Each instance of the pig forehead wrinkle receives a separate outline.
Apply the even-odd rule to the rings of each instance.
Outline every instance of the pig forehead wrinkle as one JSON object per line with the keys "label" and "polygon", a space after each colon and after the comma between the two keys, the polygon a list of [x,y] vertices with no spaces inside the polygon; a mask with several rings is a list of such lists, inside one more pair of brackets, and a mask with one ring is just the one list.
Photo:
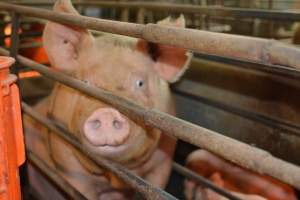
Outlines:
{"label": "pig forehead wrinkle", "polygon": [[[128,48],[112,46],[107,45],[109,46],[105,46],[105,50],[104,50],[100,48],[97,54],[97,60],[91,59],[95,61],[94,62],[92,67],[95,68],[99,68],[100,72],[104,68],[108,68],[107,71],[112,70],[117,70],[115,71],[114,72],[117,77],[119,72],[133,72],[138,71],[141,73],[150,74],[153,69],[153,61],[149,58],[138,52],[132,49]],[[92,70],[95,71],[95,69]]]}

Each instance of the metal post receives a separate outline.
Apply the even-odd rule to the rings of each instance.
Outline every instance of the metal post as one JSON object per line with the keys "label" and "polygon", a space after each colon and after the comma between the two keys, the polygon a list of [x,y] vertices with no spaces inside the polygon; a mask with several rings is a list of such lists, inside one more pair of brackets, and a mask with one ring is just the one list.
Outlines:
{"label": "metal post", "polygon": [[144,8],[140,8],[137,13],[137,20],[136,18],[137,23],[142,24],[146,23],[145,22],[145,9]]}
{"label": "metal post", "polygon": [[129,9],[128,8],[124,8],[123,10],[122,8],[121,15],[121,21],[128,22],[129,22]]}
{"label": "metal post", "polygon": [[[275,21],[271,20],[269,22],[269,37],[272,38],[274,37],[274,22]],[[268,9],[271,10],[273,9],[273,0],[269,0],[268,3]]]}
{"label": "metal post", "polygon": [[16,61],[14,65],[11,68],[11,73],[16,74],[18,74],[18,59],[17,59],[19,44],[19,33],[18,33],[20,26],[20,16],[18,13],[14,12],[12,12],[12,33],[10,38],[11,40],[10,48],[10,52],[9,56],[14,57]]}

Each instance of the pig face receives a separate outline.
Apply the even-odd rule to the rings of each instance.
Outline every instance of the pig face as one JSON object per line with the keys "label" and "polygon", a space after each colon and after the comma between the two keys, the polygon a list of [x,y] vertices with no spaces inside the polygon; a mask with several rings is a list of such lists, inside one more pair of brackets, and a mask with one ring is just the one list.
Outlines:
{"label": "pig face", "polygon": [[[185,69],[191,57],[186,50],[165,45],[151,44],[143,40],[139,40],[125,37],[116,37],[107,35],[95,38],[86,30],[79,28],[48,22],[44,32],[44,45],[52,66],[91,85],[105,89],[117,95],[128,99],[140,105],[151,108],[156,108],[166,112],[170,111],[169,100],[168,82],[176,81]],[[129,162],[133,160],[141,160],[145,159],[152,154],[157,145],[160,138],[160,132],[141,123],[132,121],[117,110],[106,104],[74,90],[74,96],[78,96],[69,128],[73,132],[83,145],[91,151],[108,158],[121,162]],[[55,6],[56,11],[78,14],[69,1],[65,1],[58,1]],[[173,21],[174,26],[184,26],[184,19],[181,17]],[[161,24],[170,25],[172,22],[169,18],[161,22]]]}

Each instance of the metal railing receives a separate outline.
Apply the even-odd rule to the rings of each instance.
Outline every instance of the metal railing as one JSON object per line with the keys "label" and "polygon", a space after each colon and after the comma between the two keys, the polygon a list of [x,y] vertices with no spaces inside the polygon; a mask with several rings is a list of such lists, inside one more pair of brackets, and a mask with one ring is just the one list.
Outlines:
{"label": "metal railing", "polygon": [[[121,97],[116,96],[109,92],[100,88],[87,84],[83,81],[71,77],[59,72],[52,71],[47,67],[21,56],[16,56],[20,63],[33,69],[45,76],[82,92],[95,98],[111,105],[116,108],[122,113],[128,116],[133,120],[141,122],[159,129],[166,133],[189,143],[210,151],[218,155],[239,165],[260,173],[264,173],[281,180],[294,186],[300,189],[300,168],[291,164],[274,157],[267,152],[262,150],[224,136],[215,132],[193,124],[157,110],[143,107],[127,100]],[[8,55],[8,51],[1,48],[0,50],[0,54],[4,55]]]}
{"label": "metal railing", "polygon": [[[73,4],[77,6],[94,6],[110,8],[131,9],[141,10],[160,11],[164,11],[181,13],[188,14],[197,14],[213,16],[222,17],[252,18],[257,18],[274,20],[300,21],[300,13],[295,11],[265,10],[267,9],[254,9],[236,8],[216,6],[205,6],[193,5],[170,3],[141,2],[133,2],[111,1],[73,1]],[[29,1],[25,2],[15,2],[13,3],[31,6],[51,6],[54,2],[36,1]]]}
{"label": "metal railing", "polygon": [[[88,85],[82,81],[71,77],[59,72],[55,72],[43,65],[21,56],[17,56],[17,45],[14,45],[11,51],[19,63],[39,72],[45,76],[82,92],[115,107],[121,112],[136,121],[141,121],[177,138],[212,152],[239,165],[260,173],[269,175],[300,189],[300,168],[294,165],[274,157],[267,152],[262,150],[224,136],[212,131],[177,118],[154,109],[145,108],[120,97],[114,95],[100,88]],[[214,38],[226,38],[219,41],[223,43],[225,39],[230,41],[228,45],[235,41],[239,41],[243,45],[231,47],[232,51],[236,52],[236,49],[244,52],[236,57],[240,58],[244,58],[249,52],[243,50],[244,48],[253,47],[251,43],[255,43],[265,51],[258,54],[252,54],[246,58],[256,61],[272,61],[272,59],[266,59],[264,54],[276,55],[284,50],[286,54],[291,53],[294,60],[281,55],[281,64],[289,64],[289,66],[299,67],[298,59],[300,54],[300,51],[291,47],[268,41],[268,40],[212,33],[187,29],[180,29],[165,27],[153,24],[145,25],[104,20],[81,16],[77,16],[50,11],[42,9],[13,5],[4,3],[0,3],[0,9],[14,12],[17,19],[19,14],[46,19],[61,23],[74,25],[85,28],[135,37],[143,38],[149,41],[179,46],[200,52],[209,53],[216,49],[217,54],[235,56],[229,51],[221,52],[210,45],[208,41],[214,43]],[[121,179],[128,183],[142,194],[148,199],[173,199],[175,198],[160,189],[153,187],[140,178],[135,176],[131,172],[119,165],[98,157],[96,158],[84,149],[81,148],[79,143],[74,140],[66,138],[65,135],[60,135],[84,153],[90,156],[93,161],[102,167],[111,171]],[[43,119],[42,123],[55,132],[59,134],[66,131],[63,131],[48,119]],[[22,106],[24,112],[32,116],[38,116],[25,103]],[[231,199],[239,199],[219,188],[214,190],[224,195]],[[0,48],[0,55],[10,55],[7,50]],[[271,45],[275,45],[275,53],[268,50]],[[179,166],[175,165],[174,169],[180,170]],[[12,37],[18,37],[18,34],[12,34]],[[212,188],[209,183],[205,186]],[[194,178],[194,180],[200,181],[200,179]],[[33,117],[38,120],[39,117]],[[185,174],[182,169],[182,174]]]}

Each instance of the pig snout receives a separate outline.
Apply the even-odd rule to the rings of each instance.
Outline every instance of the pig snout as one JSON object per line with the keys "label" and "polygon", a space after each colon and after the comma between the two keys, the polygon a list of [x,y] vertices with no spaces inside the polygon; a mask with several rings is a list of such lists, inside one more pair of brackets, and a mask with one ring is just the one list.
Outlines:
{"label": "pig snout", "polygon": [[117,146],[123,144],[128,137],[130,128],[129,123],[118,111],[112,108],[100,108],[93,112],[84,123],[84,136],[87,138],[88,142],[95,146]]}

